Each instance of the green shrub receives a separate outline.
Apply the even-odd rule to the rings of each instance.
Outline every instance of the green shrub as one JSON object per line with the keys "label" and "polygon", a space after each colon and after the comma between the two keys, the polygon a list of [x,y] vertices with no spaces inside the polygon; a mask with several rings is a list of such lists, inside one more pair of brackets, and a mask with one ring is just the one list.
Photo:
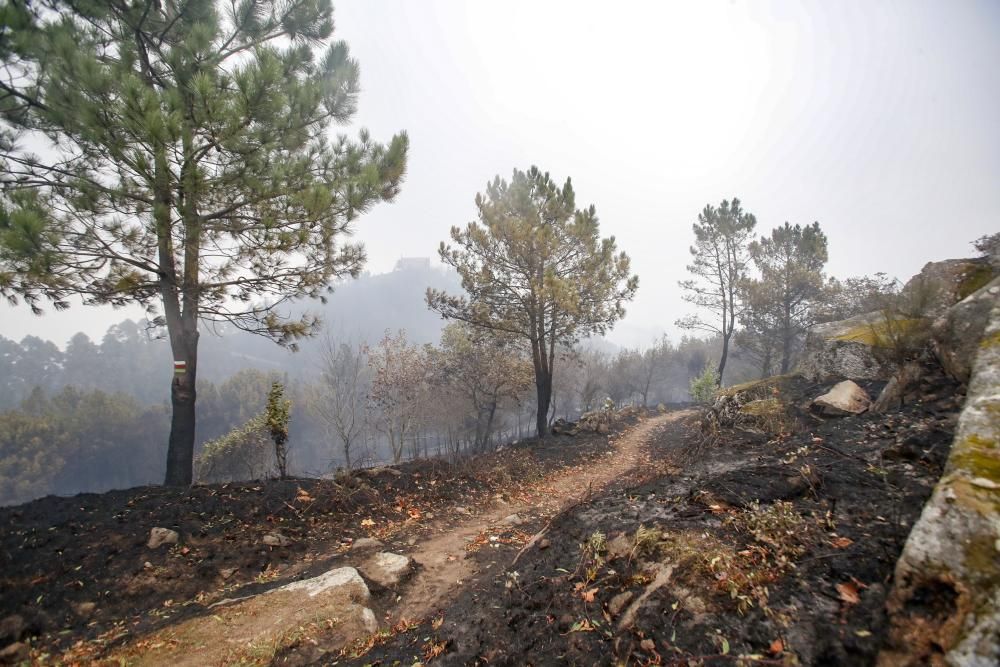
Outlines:
{"label": "green shrub", "polygon": [[261,413],[219,438],[205,443],[201,452],[195,459],[195,477],[198,482],[206,483],[256,479],[266,476],[271,466],[271,442],[266,413]]}
{"label": "green shrub", "polygon": [[719,377],[715,367],[711,362],[707,362],[701,374],[692,379],[690,383],[689,390],[692,400],[699,403],[710,403],[719,387]]}

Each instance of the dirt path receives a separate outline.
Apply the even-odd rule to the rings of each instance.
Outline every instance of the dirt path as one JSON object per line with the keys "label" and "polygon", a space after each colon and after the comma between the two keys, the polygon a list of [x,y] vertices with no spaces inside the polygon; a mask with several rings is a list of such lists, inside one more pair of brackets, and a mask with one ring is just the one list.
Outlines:
{"label": "dirt path", "polygon": [[402,619],[422,619],[444,607],[460,589],[465,580],[476,573],[475,560],[466,558],[468,546],[484,539],[496,534],[501,526],[509,528],[510,522],[505,520],[515,515],[524,522],[536,518],[549,519],[565,509],[598,492],[636,469],[657,466],[645,453],[645,444],[670,422],[689,414],[685,411],[665,414],[646,419],[619,436],[612,451],[598,463],[570,467],[540,483],[529,500],[503,504],[485,509],[482,513],[458,523],[440,523],[432,528],[436,535],[415,544],[409,555],[419,564],[420,568],[395,605],[386,612],[389,620],[394,623]]}
{"label": "dirt path", "polygon": [[[622,433],[611,436],[614,449],[601,458],[565,468],[528,487],[510,503],[498,497],[491,503],[467,506],[465,518],[451,513],[411,535],[408,549],[392,548],[411,557],[418,565],[412,578],[394,595],[379,595],[366,602],[379,614],[378,625],[383,628],[396,626],[401,620],[421,621],[446,608],[463,589],[463,584],[481,570],[509,567],[509,549],[503,563],[497,559],[468,557],[470,549],[490,550],[502,534],[515,535],[513,544],[527,543],[533,532],[563,510],[599,492],[615,482],[662,469],[667,462],[654,460],[645,445],[671,422],[689,413],[676,412],[645,419]],[[318,619],[332,617],[341,602],[318,603],[279,591],[235,601],[205,616],[193,617],[128,643],[114,654],[136,664],[217,665],[244,662],[266,664],[300,632]],[[371,554],[363,551],[335,556],[338,567],[361,565]],[[339,648],[346,637],[364,635],[364,628],[345,634],[338,628],[330,648]],[[565,439],[565,447],[573,447],[573,440]]]}

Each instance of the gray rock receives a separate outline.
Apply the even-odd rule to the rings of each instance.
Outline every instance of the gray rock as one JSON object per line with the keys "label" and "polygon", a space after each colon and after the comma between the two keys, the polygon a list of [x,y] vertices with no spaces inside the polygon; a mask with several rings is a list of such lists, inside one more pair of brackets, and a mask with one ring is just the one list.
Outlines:
{"label": "gray rock", "polygon": [[[994,302],[983,338],[979,341],[964,408],[960,415],[956,435],[943,476],[912,529],[896,567],[893,588],[886,605],[890,618],[890,635],[879,658],[879,665],[914,665],[935,662],[954,666],[985,667],[1000,664],[1000,418],[1000,304]],[[935,606],[934,614],[927,614],[928,600]]]}
{"label": "gray rock", "polygon": [[812,406],[823,414],[830,416],[840,416],[861,414],[871,407],[871,400],[866,391],[850,379],[837,384],[826,393],[818,397],[812,402]]}
{"label": "gray rock", "polygon": [[992,309],[1000,300],[1000,278],[996,278],[986,285],[950,308],[934,322],[931,328],[932,345],[936,355],[946,372],[959,382],[968,383],[970,379],[974,360]]}
{"label": "gray rock", "polygon": [[30,656],[30,649],[26,644],[19,642],[15,642],[0,650],[0,664],[16,664],[24,662],[28,660]]}
{"label": "gray rock", "polygon": [[383,542],[375,538],[368,537],[364,537],[354,541],[351,545],[350,549],[353,551],[357,551],[381,548],[384,546]]}
{"label": "gray rock", "polygon": [[172,545],[177,544],[179,540],[179,533],[170,529],[159,527],[155,527],[151,529],[149,538],[147,542],[147,547],[151,549],[156,549],[164,544]]}
{"label": "gray rock", "polygon": [[413,572],[413,561],[409,557],[388,552],[380,552],[372,557],[359,568],[366,579],[382,587],[391,588],[396,586]]}
{"label": "gray rock", "polygon": [[873,350],[874,332],[883,320],[881,312],[872,312],[844,320],[816,325],[808,332],[798,372],[808,379],[817,382],[844,379],[887,379],[895,370],[892,365],[878,358]]}
{"label": "gray rock", "polygon": [[291,541],[289,538],[278,532],[265,534],[262,539],[262,543],[268,546],[283,547],[290,545]]}
{"label": "gray rock", "polygon": [[227,580],[231,578],[236,572],[238,568],[222,568],[218,571],[223,580]]}
{"label": "gray rock", "polygon": [[613,616],[618,616],[631,600],[634,594],[628,590],[612,597],[608,604],[608,611]]}
{"label": "gray rock", "polygon": [[501,522],[507,525],[516,527],[524,524],[526,520],[519,516],[517,513],[506,516]]}
{"label": "gray rock", "polygon": [[454,512],[458,514],[465,515],[471,515],[471,514],[470,510],[465,507],[459,506],[454,508]]}

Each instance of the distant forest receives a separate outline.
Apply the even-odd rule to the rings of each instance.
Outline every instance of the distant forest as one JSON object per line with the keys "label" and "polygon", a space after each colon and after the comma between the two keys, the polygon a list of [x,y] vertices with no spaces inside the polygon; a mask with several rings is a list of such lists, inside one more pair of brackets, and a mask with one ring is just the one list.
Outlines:
{"label": "distant forest", "polygon": [[[54,342],[30,335],[18,342],[0,336],[0,452],[0,480],[4,480],[0,503],[18,502],[49,493],[95,492],[161,481],[170,416],[169,385],[172,371],[170,349],[161,333],[141,322],[126,320],[110,327],[98,342],[79,332],[62,349]],[[415,347],[439,343],[445,322],[424,303],[425,288],[460,291],[457,275],[420,260],[400,263],[393,273],[366,275],[340,285],[320,309],[325,331],[317,338],[304,341],[295,353],[260,337],[230,329],[204,332],[198,394],[198,447],[224,435],[262,411],[273,379],[285,382],[292,403],[290,467],[297,474],[326,474],[345,464],[343,442],[326,428],[306,397],[324,367],[324,348],[375,344],[389,331],[395,336],[402,329],[408,345]],[[641,370],[643,350],[623,350],[603,340],[588,340],[560,363],[552,417],[573,418],[611,396],[616,403],[687,401],[688,384],[717,353],[718,344],[687,337],[673,348],[669,362],[646,357],[656,368]],[[534,405],[530,390],[502,402],[492,424],[489,446],[529,434]],[[372,428],[354,463],[369,465],[393,460],[388,440]],[[420,433],[421,453],[441,454],[449,449],[442,433]],[[726,378],[750,377],[754,371],[737,356]],[[662,341],[651,341],[650,351],[666,352]],[[463,438],[475,441],[474,425]],[[420,429],[439,430],[426,423]],[[647,371],[648,382],[638,380]]]}

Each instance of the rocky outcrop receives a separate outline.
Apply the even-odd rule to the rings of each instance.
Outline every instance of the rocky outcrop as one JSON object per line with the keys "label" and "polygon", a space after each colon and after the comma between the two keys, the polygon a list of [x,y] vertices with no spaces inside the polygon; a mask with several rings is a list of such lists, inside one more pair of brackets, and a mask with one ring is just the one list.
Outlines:
{"label": "rocky outcrop", "polygon": [[871,400],[866,391],[854,382],[850,380],[846,380],[837,384],[826,393],[816,398],[812,403],[812,408],[816,411],[828,416],[843,416],[860,414],[868,410],[871,405]]}
{"label": "rocky outcrop", "polygon": [[970,379],[974,360],[993,306],[1000,297],[1000,278],[995,278],[985,286],[971,294],[950,308],[933,323],[931,331],[932,344],[935,354],[945,370],[950,376],[962,383],[968,383]]}
{"label": "rocky outcrop", "polygon": [[993,299],[984,337],[979,341],[966,401],[945,472],[909,536],[896,568],[894,588],[887,604],[891,621],[890,639],[878,662],[884,667],[936,664],[971,667],[1000,665],[1000,299]]}
{"label": "rocky outcrop", "polygon": [[996,276],[988,258],[953,259],[927,263],[918,274],[912,277],[901,290],[901,296],[904,302],[924,302],[926,307],[925,316],[936,317],[942,315],[946,310],[982,287]]}
{"label": "rocky outcrop", "polygon": [[863,380],[888,379],[896,369],[893,364],[879,357],[874,348],[878,334],[879,327],[883,326],[884,320],[881,312],[872,312],[844,320],[816,325],[808,332],[798,373],[815,382],[825,382],[842,379]]}
{"label": "rocky outcrop", "polygon": [[274,655],[295,639],[295,633],[312,623],[329,629],[335,642],[343,645],[377,631],[377,621],[372,611],[366,606],[370,596],[368,587],[355,568],[343,567],[331,570],[317,577],[291,583],[258,595],[214,605],[209,616],[198,616],[166,628],[157,635],[144,637],[145,647],[140,653],[125,647],[124,654],[129,654],[129,663],[139,665],[188,665],[192,667],[216,664],[242,664],[246,662],[269,664]]}

